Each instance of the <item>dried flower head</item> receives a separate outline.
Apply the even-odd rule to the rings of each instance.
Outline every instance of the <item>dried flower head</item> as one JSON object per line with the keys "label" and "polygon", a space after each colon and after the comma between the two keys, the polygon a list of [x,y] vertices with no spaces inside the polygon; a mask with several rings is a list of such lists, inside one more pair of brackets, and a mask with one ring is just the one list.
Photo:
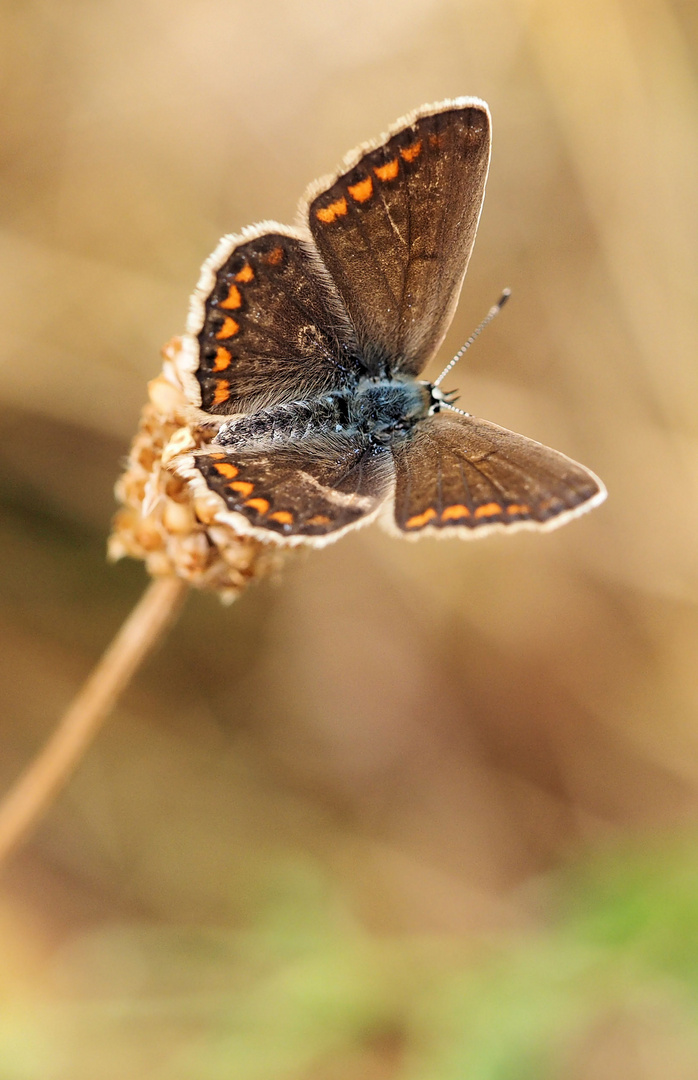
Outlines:
{"label": "dried flower head", "polygon": [[149,399],[142,411],[140,425],[131,447],[126,470],[116,483],[115,493],[122,506],[116,515],[108,546],[109,557],[115,560],[128,556],[143,560],[152,576],[177,575],[194,587],[213,590],[226,600],[233,600],[251,579],[262,576],[278,565],[282,556],[278,548],[238,534],[228,524],[217,521],[221,503],[213,494],[193,496],[186,482],[173,471],[172,464],[179,455],[196,449],[210,441],[211,431],[198,424],[187,401],[178,369],[181,346],[180,338],[173,338],[163,349],[163,371],[148,384]]}

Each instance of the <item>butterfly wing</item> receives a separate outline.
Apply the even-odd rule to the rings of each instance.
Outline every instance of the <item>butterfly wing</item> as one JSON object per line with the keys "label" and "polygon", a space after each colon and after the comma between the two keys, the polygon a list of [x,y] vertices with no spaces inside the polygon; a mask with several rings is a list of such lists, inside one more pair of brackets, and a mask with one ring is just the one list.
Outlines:
{"label": "butterfly wing", "polygon": [[424,532],[476,536],[500,528],[552,528],[602,502],[606,495],[604,485],[592,472],[564,455],[541,444],[481,419],[440,413],[418,423],[406,441],[393,448],[396,469],[395,524],[402,535],[417,535]]}
{"label": "butterfly wing", "polygon": [[309,236],[269,222],[237,236],[224,237],[204,267],[192,300],[185,344],[189,399],[209,414],[227,415],[318,394],[349,382],[359,373],[358,349],[350,323],[328,275],[318,258]]}
{"label": "butterfly wing", "polygon": [[459,99],[419,110],[401,122],[389,139],[354,152],[352,167],[331,183],[315,185],[306,210],[312,234],[267,222],[222,240],[204,266],[191,303],[182,367],[190,400],[208,414],[230,415],[291,400],[311,397],[350,383],[366,373],[401,372],[417,374],[435,352],[451,320],[477,228],[489,160],[489,115],[486,105],[476,99]]}
{"label": "butterfly wing", "polygon": [[220,452],[212,447],[210,452],[190,455],[177,470],[197,488],[214,492],[221,500],[219,518],[238,532],[250,533],[265,541],[292,544],[304,542],[322,546],[352,528],[371,520],[392,488],[395,476],[390,450],[370,447],[363,438],[329,438],[325,443],[287,445],[264,451],[245,450]]}
{"label": "butterfly wing", "polygon": [[490,155],[490,117],[485,102],[463,98],[421,109],[399,122],[392,134],[377,145],[363,146],[348,159],[348,169],[331,181],[319,181],[309,191],[307,211],[311,233],[356,329],[363,358],[372,372],[390,371],[418,375],[437,350],[452,319],[476,233],[483,200]]}

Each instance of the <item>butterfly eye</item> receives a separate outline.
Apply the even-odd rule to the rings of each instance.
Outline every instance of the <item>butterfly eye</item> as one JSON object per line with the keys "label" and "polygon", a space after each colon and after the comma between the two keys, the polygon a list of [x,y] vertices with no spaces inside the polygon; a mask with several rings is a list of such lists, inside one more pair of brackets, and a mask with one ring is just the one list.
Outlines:
{"label": "butterfly eye", "polygon": [[445,394],[437,387],[431,384],[426,384],[429,391],[432,404],[434,409],[438,409],[438,407],[445,399]]}
{"label": "butterfly eye", "polygon": [[428,415],[433,415],[439,412],[443,406],[450,407],[453,401],[457,400],[457,390],[443,391],[437,386],[433,384],[424,382],[422,384],[429,393],[429,402]]}

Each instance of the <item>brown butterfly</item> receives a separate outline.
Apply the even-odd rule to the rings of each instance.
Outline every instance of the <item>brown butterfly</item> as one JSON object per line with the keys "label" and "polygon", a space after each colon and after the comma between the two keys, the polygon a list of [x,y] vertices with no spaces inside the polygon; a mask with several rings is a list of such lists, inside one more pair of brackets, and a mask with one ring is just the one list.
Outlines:
{"label": "brown butterfly", "polygon": [[594,473],[555,450],[455,409],[449,393],[418,377],[439,348],[454,313],[480,217],[490,157],[490,115],[485,102],[464,97],[421,108],[399,121],[388,135],[349,154],[339,175],[312,184],[302,204],[302,224],[292,229],[268,221],[222,240],[204,266],[192,300],[185,341],[185,376],[190,400],[218,430],[209,447],[180,461],[179,470],[196,490],[208,489],[220,497],[220,517],[238,531],[281,544],[324,544],[383,513],[384,522],[403,536],[438,535],[479,536],[494,529],[551,528],[601,503],[607,492]]}

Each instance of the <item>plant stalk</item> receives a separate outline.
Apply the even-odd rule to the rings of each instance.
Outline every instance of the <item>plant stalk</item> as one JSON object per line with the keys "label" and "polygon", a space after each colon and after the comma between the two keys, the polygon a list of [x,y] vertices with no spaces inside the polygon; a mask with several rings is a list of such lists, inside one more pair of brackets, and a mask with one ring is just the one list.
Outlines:
{"label": "plant stalk", "polygon": [[21,844],[65,786],[124,689],[180,609],[188,590],[187,584],[178,577],[170,576],[153,580],[122,626],[44,746],[0,802],[0,868]]}

